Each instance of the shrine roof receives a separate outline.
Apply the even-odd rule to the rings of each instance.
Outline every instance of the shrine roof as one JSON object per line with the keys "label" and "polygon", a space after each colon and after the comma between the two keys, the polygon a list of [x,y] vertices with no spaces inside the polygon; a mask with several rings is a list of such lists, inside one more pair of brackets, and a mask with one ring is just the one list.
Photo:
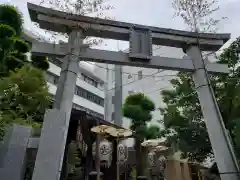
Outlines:
{"label": "shrine roof", "polygon": [[85,116],[87,118],[85,119],[81,119],[84,121],[89,121],[87,122],[91,121],[91,123],[96,124],[97,124],[97,121],[99,121],[100,126],[101,124],[111,126],[117,128],[124,128],[122,127],[117,125],[111,122],[107,121],[103,119],[92,115],[87,113],[87,112],[80,110],[76,109],[72,109],[71,119],[74,120],[79,120],[80,115],[81,116]]}

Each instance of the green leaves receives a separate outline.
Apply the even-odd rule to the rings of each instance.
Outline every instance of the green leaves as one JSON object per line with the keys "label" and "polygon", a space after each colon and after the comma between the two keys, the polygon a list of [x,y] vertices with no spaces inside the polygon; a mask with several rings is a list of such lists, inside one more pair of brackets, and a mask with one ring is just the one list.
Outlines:
{"label": "green leaves", "polygon": [[137,93],[135,94],[129,95],[125,101],[125,104],[134,105],[136,105],[143,109],[147,111],[153,111],[155,110],[155,106],[154,104],[148,97],[141,93]]}
{"label": "green leaves", "polygon": [[16,33],[16,35],[20,36],[22,32],[22,28],[23,22],[22,14],[19,12],[17,8],[11,5],[7,5],[3,4],[4,5],[0,5],[0,24],[4,24],[9,26],[13,28]]}
{"label": "green leaves", "polygon": [[140,124],[144,124],[144,125],[151,120],[152,116],[151,117],[151,112],[155,110],[155,106],[152,101],[148,99],[145,95],[141,93],[137,93],[129,96],[126,99],[123,108],[123,112],[124,116],[132,120],[132,124],[138,125]]}
{"label": "green leaves", "polygon": [[20,53],[26,53],[30,51],[30,48],[28,44],[22,40],[18,39],[15,39],[14,46],[15,49]]}
{"label": "green leaves", "polygon": [[[205,125],[198,98],[194,88],[194,86],[191,75],[187,73],[178,73],[177,78],[170,81],[173,86],[173,90],[163,91],[162,93],[163,99],[167,106],[161,109],[161,110],[165,127],[169,130],[173,130],[175,133],[166,133],[165,135],[168,141],[176,143],[185,156],[192,160],[200,161],[201,163],[204,159],[212,154],[212,150]],[[234,140],[235,147],[240,147],[239,135],[238,134],[239,123],[233,123],[233,119],[239,119],[240,115],[239,108],[240,110],[240,69],[239,65],[240,45],[240,40],[239,38],[226,49],[223,52],[219,57],[219,63],[229,63],[230,74],[228,76],[224,75],[210,76],[212,88],[213,87],[218,104],[223,117],[224,122]]]}
{"label": "green leaves", "polygon": [[155,110],[155,106],[154,104],[148,97],[141,93],[137,93],[135,94],[129,95],[126,99],[123,106],[123,112],[124,116],[128,118],[132,121],[130,129],[134,131],[141,140],[144,140],[144,138],[148,138],[146,139],[152,138],[152,139],[160,137],[160,128],[157,126],[152,126],[148,127],[146,124],[152,120],[152,116],[151,112]]}
{"label": "green leaves", "polygon": [[153,139],[160,138],[162,136],[160,127],[155,125],[150,125],[150,126],[146,128],[145,137],[148,141],[148,139]]}
{"label": "green leaves", "polygon": [[38,56],[32,55],[31,59],[32,61],[32,65],[37,68],[44,70],[44,71],[48,69],[49,67],[49,63],[47,57],[42,56]]}
{"label": "green leaves", "polygon": [[10,124],[14,122],[15,123],[25,122],[27,124],[31,124],[35,119],[44,114],[45,110],[49,105],[48,94],[48,88],[42,71],[33,67],[29,66],[24,66],[16,72],[11,72],[9,76],[4,78],[0,80],[0,109],[1,117],[5,123]]}
{"label": "green leaves", "polygon": [[148,127],[147,124],[150,120],[151,121],[152,117],[151,113],[155,110],[155,106],[154,104],[148,97],[141,93],[134,93],[136,94],[129,95],[126,99],[123,106],[123,115],[131,120],[131,127],[130,125],[131,130],[135,132],[135,143],[136,155],[136,159],[138,159],[137,164],[137,175],[143,175],[144,170],[141,150],[141,142],[143,142],[145,138],[146,139],[152,139],[159,138],[160,136],[160,130],[157,126],[152,126]]}
{"label": "green leaves", "polygon": [[1,42],[3,39],[10,38],[16,35],[16,33],[14,29],[10,26],[5,24],[0,24],[0,38]]}
{"label": "green leaves", "polygon": [[40,57],[33,59],[32,64],[28,61],[26,54],[30,49],[29,45],[21,39],[23,21],[21,13],[14,7],[9,5],[0,5],[0,139],[3,137],[5,128],[13,123],[35,126],[35,120],[41,120],[46,109],[49,105],[48,89],[42,69],[43,70],[48,70],[49,65],[46,57]]}

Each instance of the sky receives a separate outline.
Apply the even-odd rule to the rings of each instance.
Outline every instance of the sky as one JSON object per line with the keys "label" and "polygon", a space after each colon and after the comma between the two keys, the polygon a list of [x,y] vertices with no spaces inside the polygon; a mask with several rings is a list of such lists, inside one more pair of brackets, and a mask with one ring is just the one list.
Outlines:
{"label": "sky", "polygon": [[[174,17],[174,10],[172,7],[172,0],[107,0],[107,3],[111,4],[115,8],[107,13],[108,15],[115,18],[115,20],[128,22],[160,27],[165,28],[170,28],[174,29],[185,30],[186,28],[181,18],[177,17]],[[219,32],[224,33],[231,33],[231,41],[240,35],[240,25],[239,21],[240,15],[240,0],[218,0],[218,5],[220,6],[220,10],[216,14],[217,17],[227,17],[227,19],[222,21],[222,22],[219,26]],[[38,29],[31,23],[28,13],[27,6],[27,2],[32,2],[39,5],[40,0],[0,0],[0,3],[10,3],[16,5],[24,15],[24,25],[26,29],[28,29],[34,33],[42,34],[44,37],[45,32]],[[112,50],[124,50],[128,48],[128,44],[117,41],[108,40],[97,48]]]}

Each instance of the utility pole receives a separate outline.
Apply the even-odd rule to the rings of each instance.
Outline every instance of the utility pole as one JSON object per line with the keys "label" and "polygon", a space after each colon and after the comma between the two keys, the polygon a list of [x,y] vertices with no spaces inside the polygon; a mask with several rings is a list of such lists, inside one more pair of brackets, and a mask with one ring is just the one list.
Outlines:
{"label": "utility pole", "polygon": [[122,121],[122,66],[120,65],[115,65],[115,83],[114,100],[114,124],[118,125],[118,126],[122,127],[123,122]]}
{"label": "utility pole", "polygon": [[106,121],[111,122],[112,120],[112,108],[113,110],[112,105],[113,107],[112,102],[112,86],[113,82],[112,78],[112,72],[108,69],[110,69],[108,64],[106,64],[106,80],[104,88],[105,99],[104,100],[104,117]]}
{"label": "utility pole", "polygon": [[104,119],[105,121],[109,121],[109,95],[108,91],[109,87],[108,89],[109,83],[109,73],[108,64],[106,64],[106,75],[104,85]]}

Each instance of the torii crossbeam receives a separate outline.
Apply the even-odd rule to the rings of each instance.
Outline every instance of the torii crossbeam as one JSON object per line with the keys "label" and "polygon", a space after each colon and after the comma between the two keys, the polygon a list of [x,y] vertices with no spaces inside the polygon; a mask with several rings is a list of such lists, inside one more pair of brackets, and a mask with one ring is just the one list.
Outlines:
{"label": "torii crossbeam", "polygon": [[[41,55],[56,56],[64,58],[64,61],[60,77],[60,81],[58,85],[55,109],[49,110],[45,115],[40,142],[33,175],[33,180],[38,180],[49,179],[59,180],[61,172],[67,133],[69,124],[70,115],[78,70],[78,61],[92,61],[123,65],[173,70],[192,72],[194,79],[205,121],[215,157],[221,176],[222,180],[238,180],[238,168],[234,154],[213,93],[208,79],[207,72],[212,73],[228,73],[228,69],[227,65],[214,64],[204,61],[201,55],[201,51],[216,51],[221,48],[224,43],[230,39],[230,34],[216,34],[198,33],[153,27],[102,19],[70,14],[43,7],[28,3],[28,7],[30,15],[32,21],[39,23],[40,28],[69,34],[69,40],[67,44],[53,44],[41,42],[34,42],[32,47],[32,53]],[[130,42],[130,49],[129,53],[106,51],[88,48],[83,46],[83,40],[86,36],[90,36],[128,41]],[[189,58],[187,59],[180,59],[152,56],[152,44],[179,48],[183,48]]]}

